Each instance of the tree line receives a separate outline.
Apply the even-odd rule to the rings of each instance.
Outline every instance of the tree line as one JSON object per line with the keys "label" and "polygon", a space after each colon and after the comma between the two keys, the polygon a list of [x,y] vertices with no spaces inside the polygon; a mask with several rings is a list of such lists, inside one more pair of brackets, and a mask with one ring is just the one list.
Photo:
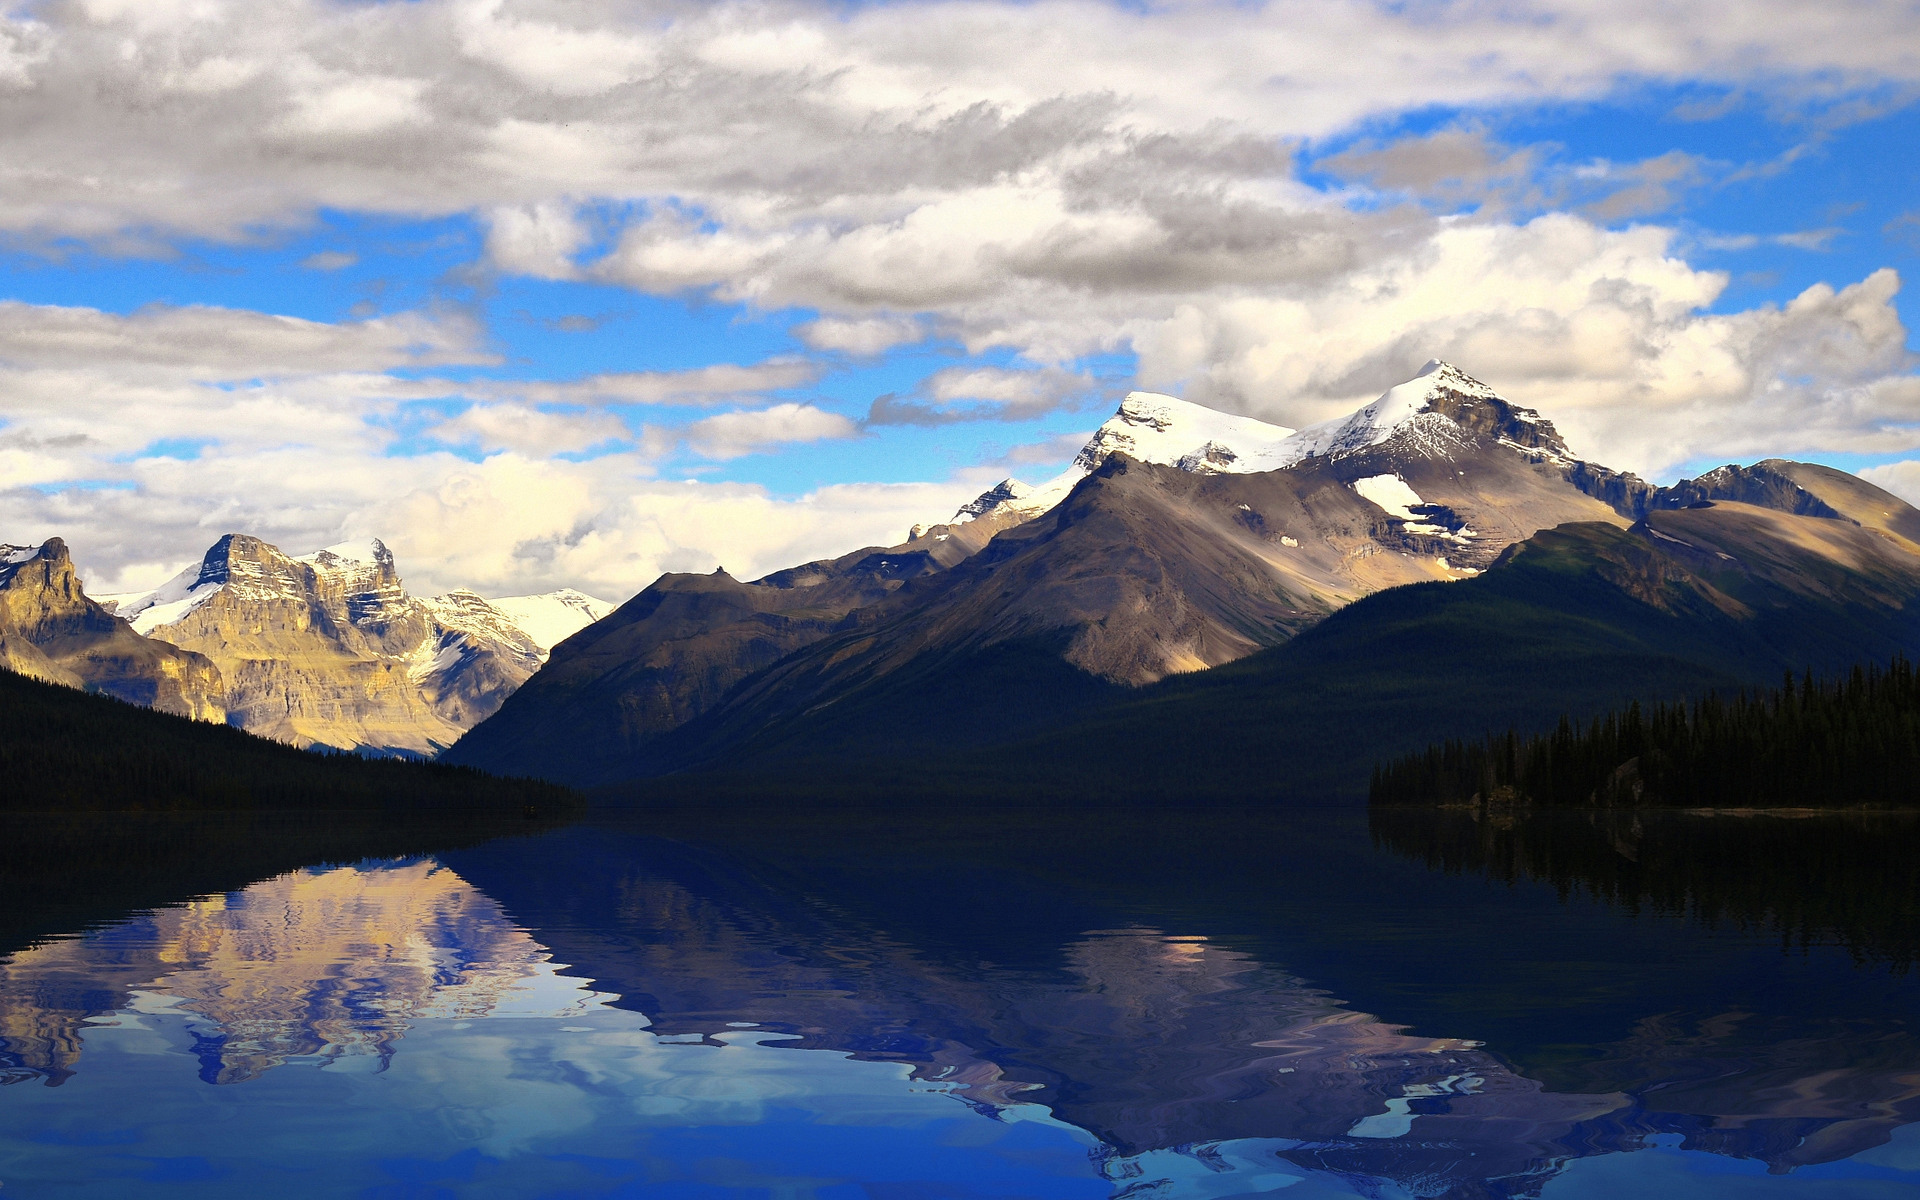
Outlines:
{"label": "tree line", "polygon": [[1825,680],[1788,674],[1780,687],[1648,707],[1637,703],[1580,727],[1564,717],[1552,733],[1523,738],[1512,730],[1477,741],[1450,740],[1375,768],[1369,795],[1374,805],[1751,808],[1830,807],[1914,807],[1920,799],[1920,672],[1902,656],[1883,666],[1859,666],[1846,676]]}

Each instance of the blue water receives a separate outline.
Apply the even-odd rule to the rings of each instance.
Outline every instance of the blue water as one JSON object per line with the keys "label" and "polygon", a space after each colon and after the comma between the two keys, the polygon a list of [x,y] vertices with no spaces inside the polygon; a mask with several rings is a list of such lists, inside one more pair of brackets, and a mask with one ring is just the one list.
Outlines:
{"label": "blue water", "polygon": [[1284,1191],[1295,1197],[1887,1197],[1920,1195],[1920,986],[1877,944],[1616,903],[1548,882],[1436,870],[1367,836],[1364,816],[1320,814],[1181,829],[1070,816],[973,829],[851,823],[796,831],[707,819],[672,829],[629,817],[401,858],[311,865],[219,893],[106,916],[15,950],[0,968],[0,1197],[1226,1197]]}

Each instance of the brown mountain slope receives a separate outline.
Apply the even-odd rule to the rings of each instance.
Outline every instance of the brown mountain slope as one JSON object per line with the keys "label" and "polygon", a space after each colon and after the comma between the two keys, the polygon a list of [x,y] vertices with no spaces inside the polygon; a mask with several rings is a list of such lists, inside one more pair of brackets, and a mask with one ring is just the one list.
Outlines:
{"label": "brown mountain slope", "polygon": [[55,538],[38,548],[0,546],[0,665],[23,675],[105,694],[181,716],[217,722],[226,720],[222,673],[206,657],[139,634],[85,595],[63,540]]}

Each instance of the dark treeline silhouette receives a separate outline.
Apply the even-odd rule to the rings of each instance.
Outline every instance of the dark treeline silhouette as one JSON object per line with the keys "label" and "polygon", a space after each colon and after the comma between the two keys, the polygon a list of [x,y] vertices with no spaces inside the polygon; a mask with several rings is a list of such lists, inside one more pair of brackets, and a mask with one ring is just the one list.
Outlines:
{"label": "dark treeline silhouette", "polygon": [[1447,873],[1478,873],[1508,883],[1529,879],[1549,882],[1565,895],[1580,891],[1630,910],[1691,917],[1711,926],[1773,931],[1788,945],[1839,944],[1859,959],[1906,970],[1920,962],[1920,817],[1908,812],[1877,812],[1709,814],[1654,810],[1519,811],[1439,810],[1408,806],[1377,806],[1368,813],[1374,842]]}
{"label": "dark treeline silhouette", "polygon": [[400,809],[525,809],[560,811],[575,807],[579,799],[566,789],[542,782],[499,779],[472,769],[401,760],[371,760],[350,754],[309,752],[262,739],[233,728],[208,724],[0,671],[0,812],[101,810]]}
{"label": "dark treeline silhouette", "polygon": [[1638,703],[1578,730],[1566,719],[1551,733],[1524,739],[1511,732],[1478,742],[1449,741],[1375,769],[1370,798],[1375,805],[1531,805],[1551,807],[1912,807],[1920,803],[1920,673],[1903,657],[1884,667],[1856,667],[1850,675],[1823,682],[1789,675],[1779,689],[1642,709]]}

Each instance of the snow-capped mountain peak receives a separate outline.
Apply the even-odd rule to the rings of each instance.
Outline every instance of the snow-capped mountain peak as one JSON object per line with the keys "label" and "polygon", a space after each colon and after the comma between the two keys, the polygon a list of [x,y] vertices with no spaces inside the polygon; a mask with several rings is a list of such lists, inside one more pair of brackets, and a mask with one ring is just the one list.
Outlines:
{"label": "snow-capped mountain peak", "polygon": [[1009,478],[963,507],[953,517],[954,524],[993,514],[998,520],[1026,521],[1051,509],[1110,454],[1118,451],[1138,460],[1200,473],[1253,473],[1284,469],[1318,456],[1337,460],[1402,438],[1417,454],[1448,457],[1474,433],[1534,458],[1568,465],[1575,460],[1555,429],[1535,411],[1510,404],[1490,387],[1449,363],[1433,359],[1412,378],[1351,413],[1298,431],[1156,393],[1130,392],[1115,414],[1094,433],[1066,472],[1035,488]]}
{"label": "snow-capped mountain peak", "polygon": [[1000,518],[1029,519],[1052,508],[1112,453],[1119,452],[1137,460],[1204,473],[1240,473],[1271,470],[1287,464],[1278,458],[1279,448],[1295,433],[1290,428],[1222,412],[1164,394],[1136,391],[1126,396],[1113,416],[1096,430],[1066,471],[1035,488],[1015,479],[1005,480],[958,510],[950,523],[960,523],[993,513]]}
{"label": "snow-capped mountain peak", "polygon": [[[1199,454],[1194,469],[1241,472],[1274,469],[1264,464],[1275,449],[1295,432],[1290,428],[1222,412],[1163,394],[1135,391],[1125,398],[1114,416],[1102,425],[1076,457],[1074,465],[1083,475],[1095,469],[1113,452],[1121,452],[1139,461],[1175,466]],[[1229,451],[1222,466],[1201,454],[1207,447]]]}

